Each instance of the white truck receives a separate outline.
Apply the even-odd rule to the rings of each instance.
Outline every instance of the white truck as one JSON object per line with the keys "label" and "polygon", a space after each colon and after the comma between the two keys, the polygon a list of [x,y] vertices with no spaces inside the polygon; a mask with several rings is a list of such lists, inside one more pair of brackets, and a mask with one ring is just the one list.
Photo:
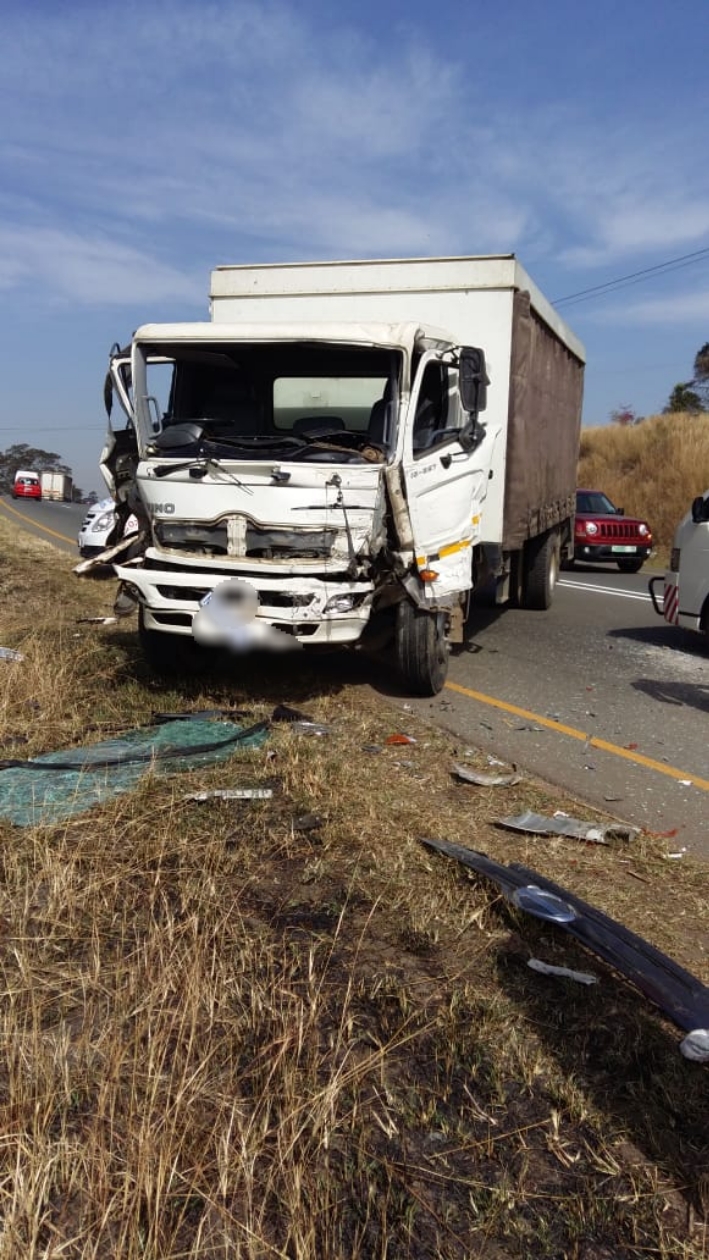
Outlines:
{"label": "white truck", "polygon": [[72,477],[64,473],[55,471],[43,471],[40,475],[40,480],[43,499],[55,501],[71,502],[72,496]]}
{"label": "white truck", "polygon": [[[709,636],[709,489],[696,497],[675,531],[668,572],[650,579],[649,588],[654,610],[671,625],[682,627]],[[661,583],[663,588],[662,597],[656,590]]]}
{"label": "white truck", "polygon": [[[140,637],[150,662],[159,670],[190,668],[184,650],[194,648],[195,617],[226,579],[239,580],[254,612],[254,643],[267,629],[285,632],[305,647],[392,643],[405,684],[416,694],[436,694],[445,682],[450,642],[462,642],[471,591],[494,576],[498,598],[541,609],[549,605],[561,559],[571,558],[585,351],[512,255],[442,259],[220,267],[211,274],[211,323],[148,324],[138,329],[129,348],[112,350],[105,395],[110,433],[102,458],[104,477],[124,516],[135,511],[141,531],[114,566],[123,591],[138,602]],[[110,408],[115,393],[129,419],[123,432],[110,429]]]}

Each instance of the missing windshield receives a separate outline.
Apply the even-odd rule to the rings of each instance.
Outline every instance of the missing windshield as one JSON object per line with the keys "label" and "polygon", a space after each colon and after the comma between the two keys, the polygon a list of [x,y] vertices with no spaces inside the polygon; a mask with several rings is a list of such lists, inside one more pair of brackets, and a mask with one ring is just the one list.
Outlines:
{"label": "missing windshield", "polygon": [[275,452],[289,458],[329,459],[337,452],[344,460],[362,460],[373,447],[385,453],[392,447],[395,430],[400,354],[366,347],[313,344],[182,344],[137,345],[135,397],[143,446],[150,446],[160,436],[159,446],[164,452],[170,444],[169,430],[184,434],[186,425],[197,426],[199,437],[195,440],[204,453],[236,458],[272,458]]}

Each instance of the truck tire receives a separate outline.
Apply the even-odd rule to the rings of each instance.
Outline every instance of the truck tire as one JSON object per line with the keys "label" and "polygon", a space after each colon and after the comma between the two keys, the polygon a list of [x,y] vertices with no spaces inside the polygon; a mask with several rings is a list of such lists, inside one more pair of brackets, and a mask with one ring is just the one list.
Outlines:
{"label": "truck tire", "polygon": [[551,531],[528,543],[525,552],[524,608],[544,611],[550,607],[559,571],[560,553],[559,537],[556,531]]}
{"label": "truck tire", "polygon": [[445,615],[421,610],[406,601],[398,605],[395,642],[397,661],[400,673],[408,689],[416,695],[429,696],[438,694],[444,686],[448,670],[449,648],[445,630]]}
{"label": "truck tire", "polygon": [[139,641],[144,658],[152,673],[169,678],[181,677],[187,679],[191,676],[203,673],[207,663],[207,654],[191,636],[175,635],[147,629],[144,622],[144,610],[142,605],[139,609],[138,628]]}

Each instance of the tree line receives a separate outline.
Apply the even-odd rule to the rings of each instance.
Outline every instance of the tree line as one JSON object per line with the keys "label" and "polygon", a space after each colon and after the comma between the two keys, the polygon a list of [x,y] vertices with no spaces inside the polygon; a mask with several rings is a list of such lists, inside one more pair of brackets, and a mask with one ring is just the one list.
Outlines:
{"label": "tree line", "polygon": [[[684,413],[696,414],[709,412],[709,341],[696,352],[693,367],[693,375],[690,380],[676,383],[671,392],[667,403],[663,409],[663,414]],[[645,417],[638,415],[632,407],[625,403],[611,412],[609,418],[612,423],[622,426],[629,426],[641,423]]]}
{"label": "tree line", "polygon": [[698,350],[694,360],[692,380],[677,383],[672,390],[667,404],[663,410],[664,414],[670,414],[676,412],[683,412],[696,413],[709,411],[709,341]]}
{"label": "tree line", "polygon": [[[58,453],[32,447],[27,444],[15,444],[0,452],[0,493],[9,494],[12,490],[16,472],[20,469],[34,470],[39,473],[50,471],[57,472],[72,476],[72,469],[62,461]],[[79,502],[84,498],[83,491],[74,485],[72,495],[73,501]]]}

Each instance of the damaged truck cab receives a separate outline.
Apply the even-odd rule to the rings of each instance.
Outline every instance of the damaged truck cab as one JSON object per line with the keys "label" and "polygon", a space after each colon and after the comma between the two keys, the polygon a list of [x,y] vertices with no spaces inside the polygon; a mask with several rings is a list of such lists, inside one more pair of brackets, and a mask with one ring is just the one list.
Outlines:
{"label": "damaged truck cab", "polygon": [[[142,326],[128,349],[112,351],[106,401],[117,395],[128,421],[123,431],[110,430],[101,465],[120,517],[135,513],[141,532],[109,549],[125,600],[138,603],[141,643],[155,669],[185,668],[196,639],[238,647],[393,645],[406,687],[416,694],[435,695],[445,683],[450,642],[461,642],[471,590],[492,573],[500,594],[540,608],[549,604],[560,560],[571,546],[583,354],[564,335],[558,316],[540,320],[528,291],[521,293],[515,259],[427,260],[427,292],[439,298],[433,305],[410,287],[412,262],[219,269],[212,277],[212,322]],[[441,266],[459,263],[457,287],[441,285]],[[449,332],[427,316],[450,314]],[[479,344],[488,335],[495,363]],[[515,354],[526,375],[515,380]]]}

